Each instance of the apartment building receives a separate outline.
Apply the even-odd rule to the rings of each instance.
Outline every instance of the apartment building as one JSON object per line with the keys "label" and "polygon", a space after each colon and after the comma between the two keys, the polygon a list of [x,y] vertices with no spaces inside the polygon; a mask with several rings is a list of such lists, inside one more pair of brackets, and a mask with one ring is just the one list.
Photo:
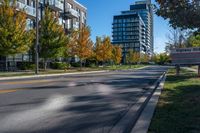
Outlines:
{"label": "apartment building", "polygon": [[[75,0],[38,0],[39,8],[38,7],[39,15],[39,19],[41,19],[43,14],[44,14],[44,10],[47,6],[53,11],[59,14],[59,24],[62,25],[66,32],[67,33],[69,33],[71,29],[78,29],[87,23],[87,8]],[[27,14],[27,30],[34,28],[35,28],[36,10],[36,0],[17,0],[16,5],[17,9],[24,10]],[[28,54],[21,54],[17,55],[14,57],[0,57],[0,70],[5,70],[6,67],[5,67],[7,63],[9,70],[15,70],[18,63],[23,62],[32,62],[32,54],[30,53],[26,53]]]}
{"label": "apartment building", "polygon": [[112,41],[113,45],[119,45],[122,47],[123,51],[123,62],[125,62],[126,55],[129,49],[133,49],[135,51],[139,51],[137,52],[148,54],[150,57],[153,53],[154,42],[153,31],[153,5],[152,5],[150,0],[147,0],[143,1],[138,1],[134,3],[136,4],[130,5],[130,10],[124,11],[122,11],[120,15],[117,15],[113,17],[113,32],[112,37],[113,37]]}

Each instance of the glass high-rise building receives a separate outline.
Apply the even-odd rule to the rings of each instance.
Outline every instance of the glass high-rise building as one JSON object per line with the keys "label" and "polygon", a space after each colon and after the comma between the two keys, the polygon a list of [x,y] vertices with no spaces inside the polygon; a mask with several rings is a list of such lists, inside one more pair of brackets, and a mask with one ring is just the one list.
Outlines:
{"label": "glass high-rise building", "polygon": [[133,49],[133,50],[141,53],[148,54],[150,57],[153,53],[154,46],[153,27],[153,5],[151,4],[151,0],[147,0],[143,1],[138,1],[134,3],[136,4],[130,5],[130,10],[124,11],[122,11],[120,15],[118,15],[114,16],[113,21],[113,33],[112,37],[113,37],[112,41],[113,45],[118,45],[122,46],[123,52],[123,61],[125,61],[125,58],[127,53],[129,49]]}

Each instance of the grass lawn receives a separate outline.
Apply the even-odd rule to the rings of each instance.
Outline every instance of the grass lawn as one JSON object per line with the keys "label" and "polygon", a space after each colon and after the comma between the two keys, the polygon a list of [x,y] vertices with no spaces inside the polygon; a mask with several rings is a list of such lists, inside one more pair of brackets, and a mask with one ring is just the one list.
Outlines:
{"label": "grass lawn", "polygon": [[112,70],[124,70],[135,69],[140,68],[148,65],[144,65],[140,64],[142,65],[130,65],[132,66],[128,65],[124,65],[112,66],[106,67],[101,69]]}
{"label": "grass lawn", "polygon": [[160,98],[149,129],[149,133],[200,133],[200,80],[195,73],[185,70],[181,70],[181,76],[177,77],[175,75],[175,70],[171,68],[168,73],[163,92],[162,93]]}
{"label": "grass lawn", "polygon": [[[90,67],[85,68],[83,67],[81,71],[80,68],[73,68],[65,71],[63,70],[52,70],[40,71],[40,74],[51,74],[66,73],[78,72],[83,71],[83,72],[86,71],[94,71],[109,70],[120,70],[135,69],[140,68],[146,66],[144,65],[132,65],[130,68],[130,65],[121,65],[117,66],[113,66],[99,67],[95,67],[91,68],[93,67],[89,68]],[[0,72],[0,77],[5,77],[20,76],[25,76],[34,75],[34,71],[31,71],[27,72]]]}

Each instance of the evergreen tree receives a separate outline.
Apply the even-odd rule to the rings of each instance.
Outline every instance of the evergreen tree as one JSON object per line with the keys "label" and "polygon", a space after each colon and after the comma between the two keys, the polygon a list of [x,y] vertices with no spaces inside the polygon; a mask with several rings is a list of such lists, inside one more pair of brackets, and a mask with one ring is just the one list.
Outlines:
{"label": "evergreen tree", "polygon": [[59,57],[63,57],[65,56],[66,48],[67,48],[66,46],[68,42],[68,39],[66,35],[65,34],[63,27],[60,25],[59,26],[58,16],[48,8],[46,8],[45,11],[44,15],[40,23],[40,27],[39,32],[40,36],[39,40],[40,46],[40,57],[43,58],[44,64],[44,68],[46,71],[47,63],[48,59],[54,59]]}

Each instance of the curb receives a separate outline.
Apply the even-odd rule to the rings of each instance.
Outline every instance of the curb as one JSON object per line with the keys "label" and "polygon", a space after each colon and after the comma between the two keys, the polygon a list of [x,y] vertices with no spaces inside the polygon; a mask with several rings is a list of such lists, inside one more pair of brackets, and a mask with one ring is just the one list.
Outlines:
{"label": "curb", "polygon": [[166,79],[166,75],[165,75],[159,85],[156,89],[151,98],[142,112],[137,121],[131,132],[132,133],[147,133],[151,122],[151,120],[153,116],[157,104],[163,88],[164,88],[164,84]]}
{"label": "curb", "polygon": [[[36,75],[26,76],[18,76],[8,77],[0,78],[0,81],[7,80],[23,79],[38,78],[52,77],[61,76],[73,75],[84,74],[98,73],[102,73],[107,72],[118,71],[116,70],[105,70],[101,71],[95,71],[81,72],[67,73],[53,74]],[[143,67],[134,69],[131,70],[138,70],[143,69],[149,67],[147,66]]]}
{"label": "curb", "polygon": [[134,126],[137,122],[138,119],[146,106],[151,98],[153,94],[159,85],[162,80],[165,76],[166,72],[164,72],[154,84],[150,86],[150,88],[148,92],[146,93],[140,98],[139,99],[129,110],[114,126],[109,133],[130,133]]}
{"label": "curb", "polygon": [[0,78],[0,81],[5,80],[10,80],[19,79],[23,79],[38,78],[52,77],[61,76],[73,75],[84,74],[99,73],[110,72],[107,70],[103,70],[105,71],[96,71],[82,72],[67,73],[57,74],[52,74],[38,75],[24,76],[22,76],[18,77],[20,76],[8,77]]}

